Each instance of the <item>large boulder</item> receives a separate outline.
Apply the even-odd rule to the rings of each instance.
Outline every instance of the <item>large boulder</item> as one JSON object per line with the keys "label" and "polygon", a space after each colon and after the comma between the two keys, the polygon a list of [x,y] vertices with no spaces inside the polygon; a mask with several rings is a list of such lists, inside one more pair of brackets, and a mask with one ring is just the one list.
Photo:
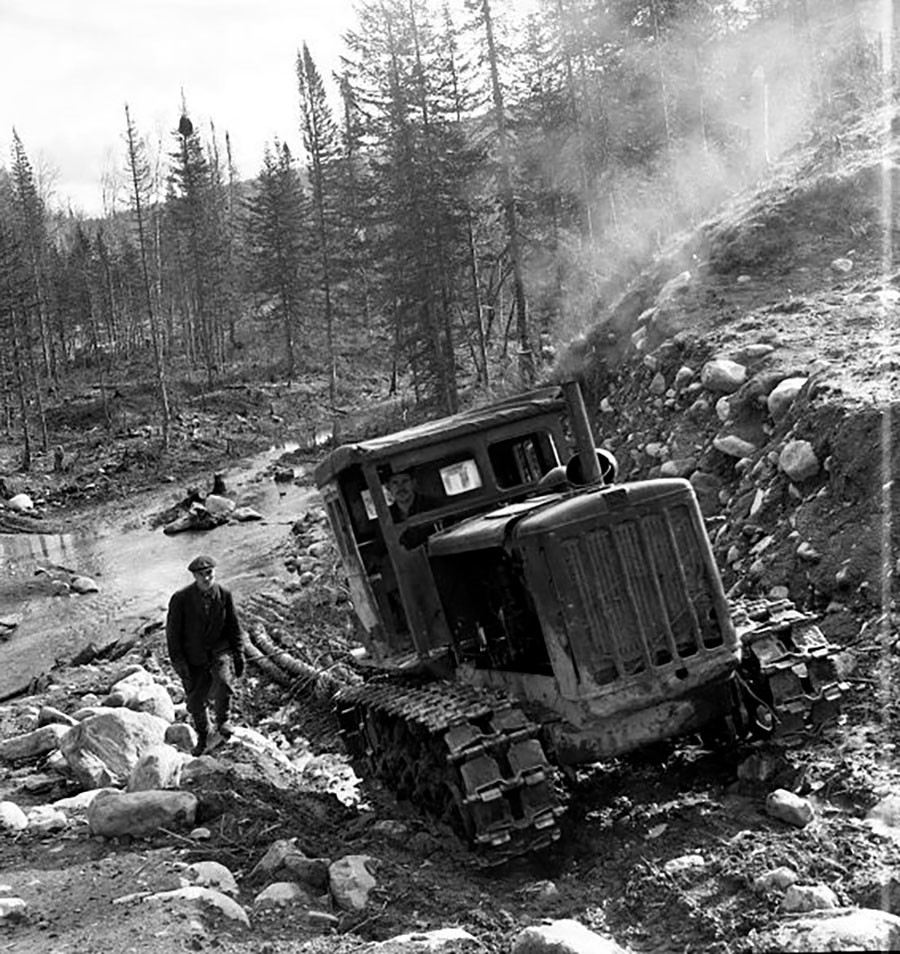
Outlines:
{"label": "large boulder", "polygon": [[778,462],[780,470],[786,474],[791,481],[799,483],[816,476],[820,470],[820,464],[811,444],[804,440],[792,440],[785,445],[780,454]]}
{"label": "large boulder", "polygon": [[167,726],[166,721],[147,713],[122,708],[107,710],[87,718],[68,731],[61,741],[60,747],[69,767],[82,787],[87,789],[108,786],[125,786],[143,754],[163,742]]}
{"label": "large boulder", "polygon": [[745,382],[747,378],[747,370],[745,366],[724,358],[717,358],[706,363],[701,370],[701,383],[708,390],[718,393],[731,394],[737,391]]}
{"label": "large boulder", "polygon": [[110,792],[99,795],[91,802],[87,812],[87,820],[91,834],[107,837],[133,836],[139,837],[151,834],[161,828],[179,828],[192,827],[195,821],[198,804],[196,796],[189,792],[167,791],[144,791],[127,793]]}
{"label": "large boulder", "polygon": [[156,682],[150,673],[140,668],[115,683],[107,696],[103,701],[103,705],[111,707],[123,706],[136,711],[147,712],[171,723],[175,718],[175,705],[166,688]]}
{"label": "large boulder", "polygon": [[128,791],[139,791],[179,788],[183,766],[190,760],[190,756],[165,743],[155,747],[144,753],[131,771],[127,787]]}
{"label": "large boulder", "polygon": [[335,902],[344,911],[362,911],[366,906],[369,894],[376,885],[376,881],[368,869],[372,859],[365,855],[349,855],[332,863],[329,869],[330,890]]}
{"label": "large boulder", "polygon": [[807,377],[791,377],[780,382],[768,395],[766,400],[768,412],[776,422],[780,421],[789,411],[794,401],[807,382]]}

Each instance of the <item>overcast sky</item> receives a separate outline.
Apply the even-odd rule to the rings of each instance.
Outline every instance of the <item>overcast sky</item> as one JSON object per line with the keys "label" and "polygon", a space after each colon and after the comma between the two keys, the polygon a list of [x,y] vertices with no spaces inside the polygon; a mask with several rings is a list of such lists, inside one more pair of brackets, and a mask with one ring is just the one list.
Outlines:
{"label": "overcast sky", "polygon": [[261,166],[264,145],[277,137],[299,150],[297,85],[294,71],[297,52],[305,40],[324,78],[329,76],[343,50],[340,36],[355,24],[350,0],[0,0],[0,164],[9,166],[9,149],[14,126],[36,170],[46,166],[57,173],[53,186],[53,202],[90,215],[101,212],[101,179],[105,169],[124,165],[125,102],[139,132],[155,142],[162,134],[165,151],[173,144],[169,132],[177,126],[183,88],[190,115],[206,135],[211,118],[222,142],[229,131],[235,160],[242,178],[255,176]]}

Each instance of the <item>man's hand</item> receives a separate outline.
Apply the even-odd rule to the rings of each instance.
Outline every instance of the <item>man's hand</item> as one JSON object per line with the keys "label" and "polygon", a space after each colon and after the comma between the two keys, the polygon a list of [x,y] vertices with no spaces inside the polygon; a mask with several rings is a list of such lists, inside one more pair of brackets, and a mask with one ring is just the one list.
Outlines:
{"label": "man's hand", "polygon": [[239,652],[235,652],[233,655],[233,666],[235,675],[238,679],[242,676],[245,668],[245,662],[243,654]]}

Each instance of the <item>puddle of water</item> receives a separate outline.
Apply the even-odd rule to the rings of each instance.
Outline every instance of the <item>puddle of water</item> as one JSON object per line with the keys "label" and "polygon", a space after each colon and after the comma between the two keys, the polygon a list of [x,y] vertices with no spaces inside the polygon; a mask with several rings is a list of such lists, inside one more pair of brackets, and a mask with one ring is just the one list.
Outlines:
{"label": "puddle of water", "polygon": [[[174,489],[135,501],[135,509],[124,526],[104,525],[74,533],[47,535],[0,535],[0,563],[6,576],[0,587],[0,615],[18,614],[22,619],[9,642],[0,647],[0,698],[21,686],[59,656],[70,658],[83,645],[116,630],[116,624],[139,618],[162,619],[171,593],[192,581],[186,565],[199,553],[214,555],[219,565],[217,578],[238,595],[287,574],[281,564],[291,525],[318,499],[314,490],[291,483],[277,483],[262,471],[277,458],[295,448],[288,444],[258,456],[238,471],[225,473],[226,495],[240,506],[250,506],[265,516],[262,521],[226,524],[213,530],[165,535],[161,528],[149,529],[148,519],[184,496]],[[47,578],[35,573],[37,569],[56,565],[93,578],[100,588],[100,594],[54,596]]]}

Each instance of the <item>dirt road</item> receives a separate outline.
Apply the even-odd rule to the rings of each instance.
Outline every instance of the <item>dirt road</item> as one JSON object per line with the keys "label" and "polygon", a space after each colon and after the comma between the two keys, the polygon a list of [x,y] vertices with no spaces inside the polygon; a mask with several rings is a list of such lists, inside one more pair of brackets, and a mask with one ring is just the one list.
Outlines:
{"label": "dirt road", "polygon": [[[285,448],[277,448],[248,460],[225,474],[228,497],[263,514],[263,520],[230,523],[212,530],[167,535],[151,526],[151,519],[185,496],[179,484],[130,500],[126,509],[121,503],[106,505],[75,529],[61,534],[0,534],[0,558],[6,574],[0,589],[3,616],[20,620],[9,641],[0,646],[0,700],[21,692],[31,680],[50,670],[56,660],[70,660],[91,644],[100,648],[163,618],[170,594],[191,581],[185,566],[199,552],[213,554],[220,563],[219,579],[240,597],[287,575],[282,562],[291,526],[316,498],[313,489],[296,483],[274,483],[269,469]],[[91,577],[97,584],[100,592],[78,595],[64,587],[73,574]]]}

